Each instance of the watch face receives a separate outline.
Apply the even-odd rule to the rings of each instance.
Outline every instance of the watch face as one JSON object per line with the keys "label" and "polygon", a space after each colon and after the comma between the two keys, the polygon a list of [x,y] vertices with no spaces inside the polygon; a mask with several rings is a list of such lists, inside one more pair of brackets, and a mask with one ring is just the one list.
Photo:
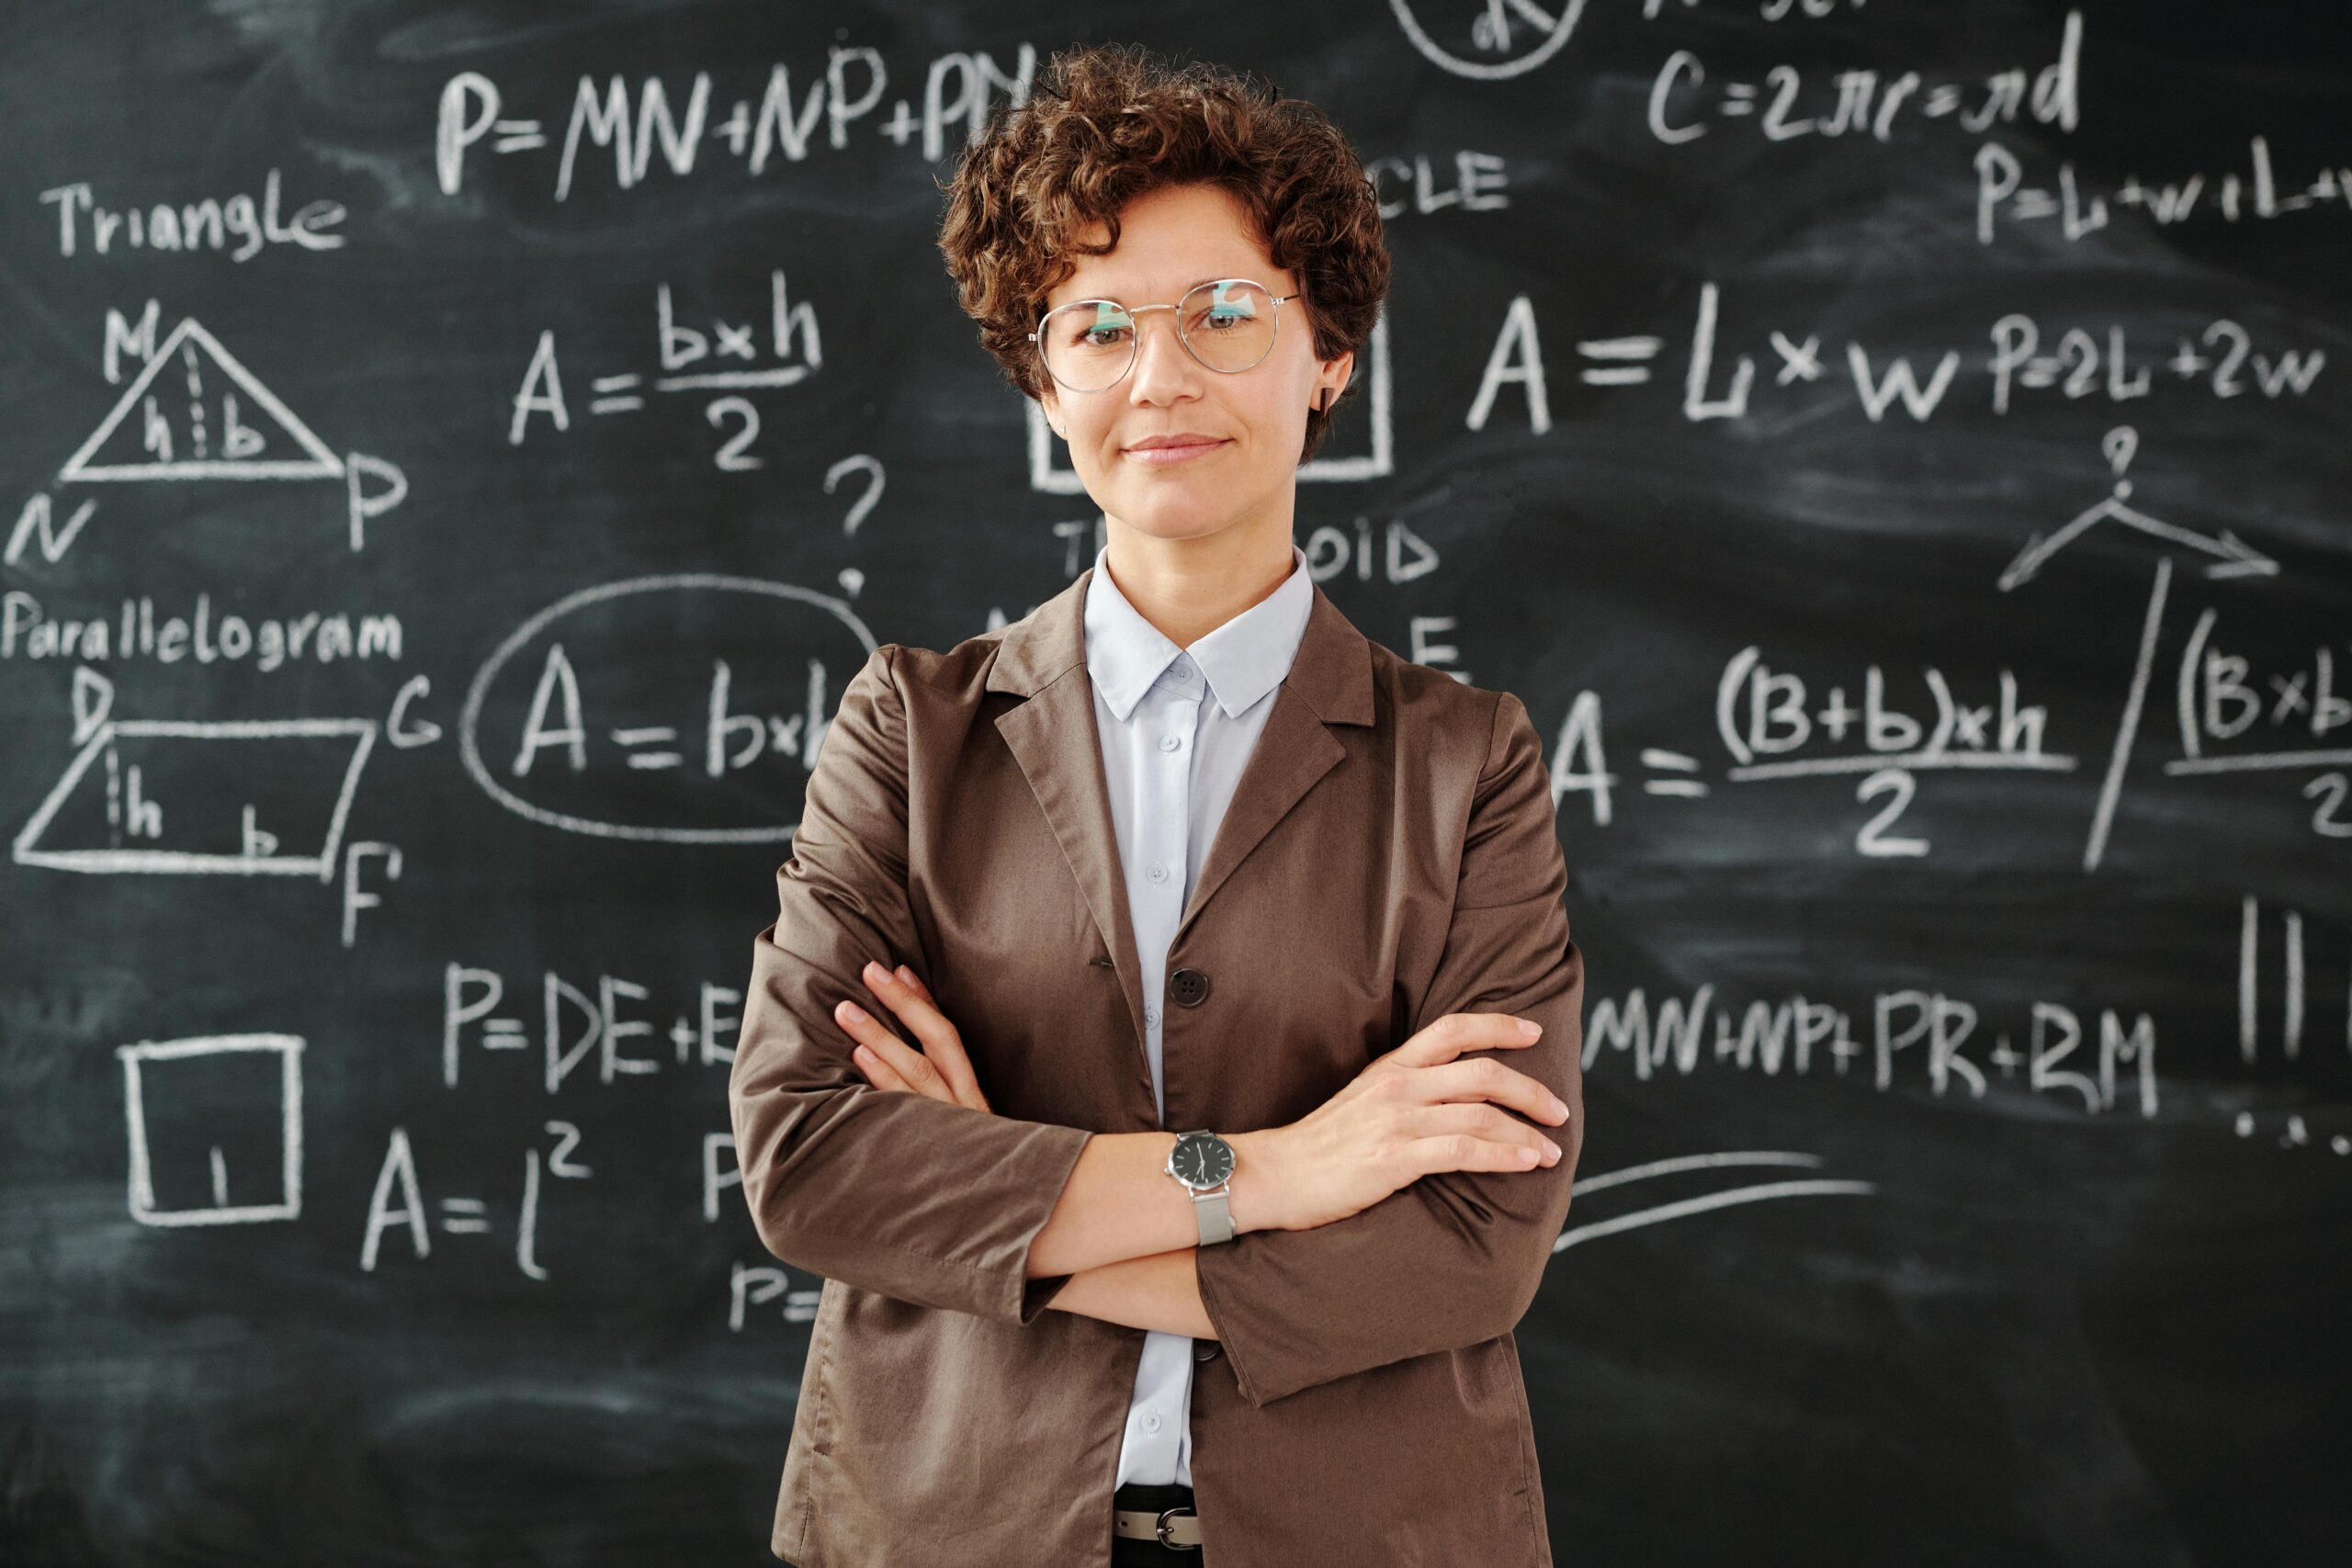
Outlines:
{"label": "watch face", "polygon": [[1184,1134],[1174,1146],[1170,1160],[1177,1177],[1188,1186],[1196,1189],[1213,1189],[1227,1180],[1235,1168],[1235,1154],[1230,1145],[1215,1134]]}

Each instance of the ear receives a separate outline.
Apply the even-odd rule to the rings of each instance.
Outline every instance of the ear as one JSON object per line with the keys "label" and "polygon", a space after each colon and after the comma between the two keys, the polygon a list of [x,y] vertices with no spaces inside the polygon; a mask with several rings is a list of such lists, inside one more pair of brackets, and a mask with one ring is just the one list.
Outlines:
{"label": "ear", "polygon": [[1052,388],[1048,387],[1041,394],[1038,400],[1050,427],[1058,434],[1063,433],[1057,400]]}
{"label": "ear", "polygon": [[1319,412],[1328,412],[1340,399],[1351,378],[1354,361],[1354,351],[1350,350],[1332,360],[1322,362],[1322,373],[1318,378],[1314,407]]}

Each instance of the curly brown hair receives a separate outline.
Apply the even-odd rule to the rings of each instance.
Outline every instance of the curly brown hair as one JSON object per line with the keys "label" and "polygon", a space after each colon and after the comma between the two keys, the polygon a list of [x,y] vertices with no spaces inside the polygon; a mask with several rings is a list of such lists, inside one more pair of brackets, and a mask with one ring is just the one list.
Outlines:
{"label": "curly brown hair", "polygon": [[[966,144],[950,182],[939,243],[963,310],[979,324],[979,339],[1020,392],[1038,400],[1046,381],[1028,338],[1049,291],[1075,271],[1075,254],[1105,254],[1119,242],[1121,208],[1160,186],[1205,183],[1236,196],[1274,264],[1297,276],[1317,359],[1331,360],[1368,342],[1391,276],[1377,191],[1348,141],[1319,108],[1242,73],[1196,61],[1171,65],[1137,45],[1093,45],[1057,52],[1040,74],[1026,103],[996,105],[978,140]],[[1300,461],[1318,448],[1350,385],[1329,411],[1308,411]],[[1074,237],[1095,221],[1107,227],[1107,243],[1089,247]]]}

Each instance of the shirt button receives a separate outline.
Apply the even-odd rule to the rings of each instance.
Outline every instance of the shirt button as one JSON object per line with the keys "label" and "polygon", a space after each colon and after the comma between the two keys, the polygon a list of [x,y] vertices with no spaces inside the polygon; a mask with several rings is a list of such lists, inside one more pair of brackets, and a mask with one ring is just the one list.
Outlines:
{"label": "shirt button", "polygon": [[1162,737],[1159,745],[1163,751],[1171,752],[1179,749],[1182,743],[1181,737],[1171,734]]}
{"label": "shirt button", "polygon": [[1154,863],[1148,868],[1147,874],[1148,879],[1155,883],[1164,882],[1169,874],[1167,868],[1163,863]]}
{"label": "shirt button", "polygon": [[1148,1432],[1156,1434],[1161,1427],[1161,1418],[1157,1412],[1148,1412],[1144,1416],[1143,1426]]}
{"label": "shirt button", "polygon": [[1145,1017],[1148,1026],[1157,1026],[1159,1022],[1159,1011],[1156,1005],[1148,1004],[1145,1010]]}

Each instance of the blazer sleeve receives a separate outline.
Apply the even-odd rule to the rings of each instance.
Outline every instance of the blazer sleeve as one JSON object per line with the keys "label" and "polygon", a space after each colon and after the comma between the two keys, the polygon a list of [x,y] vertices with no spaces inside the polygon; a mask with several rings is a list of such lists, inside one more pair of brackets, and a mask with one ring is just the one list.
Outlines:
{"label": "blazer sleeve", "polygon": [[1490,1055],[1551,1088],[1571,1109],[1564,1124],[1537,1123],[1563,1150],[1556,1165],[1505,1172],[1430,1172],[1350,1218],[1308,1230],[1256,1230],[1195,1251],[1200,1296],[1243,1395],[1253,1407],[1329,1381],[1411,1358],[1479,1343],[1509,1332],[1534,1299],[1564,1224],[1581,1142],[1582,955],[1571,939],[1563,897],[1566,879],[1545,757],[1522,702],[1503,692],[1469,815],[1453,909],[1441,957],[1407,1035],[1453,1011],[1506,1011],[1537,1020],[1544,1032],[1534,1045],[1465,1053],[1464,1060]]}
{"label": "blazer sleeve", "polygon": [[[771,1253],[790,1265],[904,1301],[1027,1325],[1071,1276],[1027,1277],[1027,1258],[1091,1134],[1086,1130],[1003,1117],[919,1095],[875,1089],[852,1061],[854,1041],[831,1016],[840,999],[873,1000],[860,976],[866,960],[922,969],[908,889],[908,732],[894,643],[876,649],[848,684],[819,745],[790,857],[778,872],[779,916],[757,936],[728,1097],[742,1188],[757,1234]],[[867,1009],[913,1043],[885,1008]]]}

